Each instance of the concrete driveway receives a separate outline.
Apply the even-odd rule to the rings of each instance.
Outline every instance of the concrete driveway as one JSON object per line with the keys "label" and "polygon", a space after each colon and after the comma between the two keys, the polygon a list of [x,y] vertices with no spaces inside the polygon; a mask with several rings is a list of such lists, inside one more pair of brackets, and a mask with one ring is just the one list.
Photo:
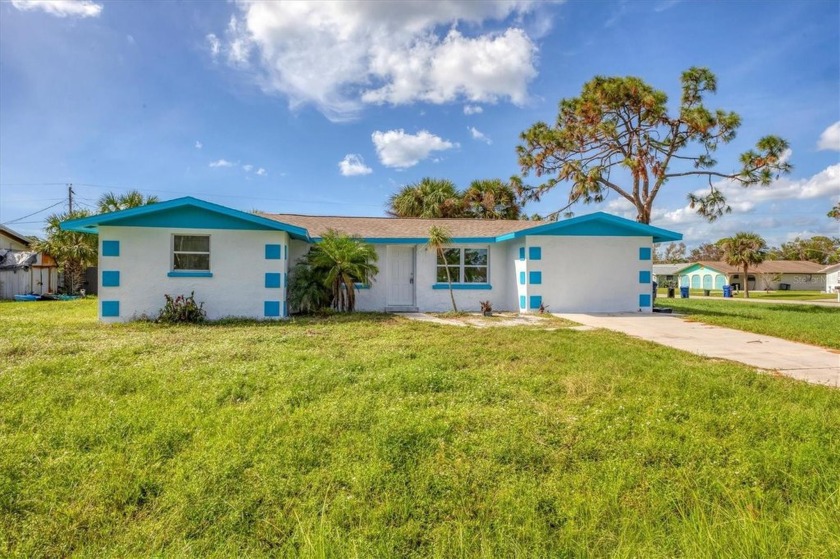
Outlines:
{"label": "concrete driveway", "polygon": [[778,372],[787,376],[812,383],[840,387],[840,352],[768,336],[694,322],[687,321],[677,315],[638,313],[622,313],[618,314],[559,314],[558,316],[592,327],[612,330],[700,355],[740,362],[755,367]]}

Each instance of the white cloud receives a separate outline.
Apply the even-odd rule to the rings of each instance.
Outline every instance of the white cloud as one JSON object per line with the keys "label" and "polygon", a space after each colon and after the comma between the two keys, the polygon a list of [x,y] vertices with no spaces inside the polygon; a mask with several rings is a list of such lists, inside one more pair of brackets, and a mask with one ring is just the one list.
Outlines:
{"label": "white cloud", "polygon": [[[542,3],[532,0],[510,0],[495,2],[423,2],[350,0],[339,2],[265,2],[238,0],[238,13],[229,21],[223,43],[214,35],[208,35],[210,50],[215,57],[223,52],[231,65],[249,67],[265,92],[286,95],[292,108],[307,104],[315,106],[330,119],[337,121],[353,118],[365,103],[406,104],[421,101],[440,104],[459,100],[490,103],[507,100],[520,105],[528,99],[527,85],[537,74],[535,66],[537,47],[521,27],[510,27],[497,31],[483,32],[484,22],[504,22],[513,19],[520,26],[524,17],[539,10]],[[464,35],[456,28],[460,23],[469,26],[470,36]]]}
{"label": "white cloud", "polygon": [[474,127],[468,126],[467,128],[470,132],[473,139],[484,142],[488,144],[492,144],[492,140],[487,136]]}
{"label": "white cloud", "polygon": [[28,11],[39,10],[51,15],[59,17],[97,17],[101,14],[103,7],[101,4],[97,4],[89,0],[12,0],[12,5],[19,10],[24,11]]}
{"label": "white cloud", "polygon": [[408,134],[402,129],[397,129],[384,132],[378,131],[373,132],[372,139],[381,163],[388,167],[407,168],[415,165],[435,151],[442,151],[457,147],[458,143],[452,143],[426,131],[422,130],[416,134]]}
{"label": "white cloud", "polygon": [[218,159],[220,160],[213,161],[209,163],[209,167],[214,168],[227,167],[231,167],[235,164],[231,162],[224,159]]}
{"label": "white cloud", "polygon": [[203,144],[199,141],[196,141],[195,144],[195,148],[200,150],[201,149],[203,148]]}
{"label": "white cloud", "polygon": [[205,38],[207,42],[212,56],[214,60],[217,58],[220,53],[221,49],[221,42],[215,34],[211,33],[207,34]]}
{"label": "white cloud", "polygon": [[840,120],[831,125],[822,132],[817,145],[819,150],[827,150],[840,151]]}
{"label": "white cloud", "polygon": [[348,154],[338,164],[340,171],[343,176],[352,176],[372,174],[373,170],[365,164],[363,158],[357,154]]}
{"label": "white cloud", "polygon": [[463,107],[463,111],[465,115],[469,115],[480,114],[483,112],[483,108],[479,105],[470,105],[468,104]]}
{"label": "white cloud", "polygon": [[261,176],[266,176],[267,174],[267,170],[261,167],[256,171],[256,175]]}
{"label": "white cloud", "polygon": [[249,172],[253,170],[254,166],[250,164],[246,164],[241,167],[247,172]]}

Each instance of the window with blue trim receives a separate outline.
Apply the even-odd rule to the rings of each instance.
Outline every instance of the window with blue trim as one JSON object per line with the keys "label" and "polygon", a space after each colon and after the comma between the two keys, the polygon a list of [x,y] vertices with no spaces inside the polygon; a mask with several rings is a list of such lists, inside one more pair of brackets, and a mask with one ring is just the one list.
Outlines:
{"label": "window with blue trim", "polygon": [[210,235],[173,235],[172,266],[172,271],[210,271]]}
{"label": "window with blue trim", "polygon": [[[454,283],[487,283],[489,278],[488,256],[489,250],[485,248],[449,248],[442,251],[438,251],[436,280],[440,283],[446,282],[450,280]],[[447,269],[450,274],[447,278]]]}

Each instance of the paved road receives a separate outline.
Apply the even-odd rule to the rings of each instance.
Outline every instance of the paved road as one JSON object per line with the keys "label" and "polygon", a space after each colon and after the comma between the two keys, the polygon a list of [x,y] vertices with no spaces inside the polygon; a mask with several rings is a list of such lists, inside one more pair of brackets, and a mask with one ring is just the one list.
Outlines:
{"label": "paved road", "polygon": [[778,371],[782,374],[811,383],[840,387],[840,353],[810,345],[783,340],[778,338],[684,320],[678,316],[665,314],[622,313],[618,314],[560,314],[559,316],[587,326],[614,330],[636,337],[704,356],[732,360],[763,369]]}

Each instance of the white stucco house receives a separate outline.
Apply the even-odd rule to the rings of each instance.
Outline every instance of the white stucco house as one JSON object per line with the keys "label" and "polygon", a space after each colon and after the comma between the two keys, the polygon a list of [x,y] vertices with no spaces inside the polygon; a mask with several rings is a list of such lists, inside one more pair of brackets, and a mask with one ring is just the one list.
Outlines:
{"label": "white stucco house", "polygon": [[329,228],[359,237],[376,247],[380,272],[373,282],[357,293],[356,310],[377,311],[446,311],[451,307],[444,269],[435,252],[425,246],[430,225],[445,226],[453,240],[445,255],[455,276],[456,298],[461,308],[478,310],[480,300],[491,300],[494,309],[536,313],[542,304],[554,312],[651,312],[652,243],[679,241],[683,235],[600,212],[557,222],[501,220],[341,217],[259,213],[248,213],[188,197],[62,223],[64,229],[99,234],[100,318],[103,322],[124,322],[143,315],[155,316],[164,303],[164,295],[194,294],[203,303],[209,319],[233,316],[275,320],[289,315],[286,293],[288,276],[295,263]]}
{"label": "white stucco house", "polygon": [[840,263],[832,265],[822,268],[821,273],[825,275],[825,291],[828,293],[836,293],[840,292]]}

